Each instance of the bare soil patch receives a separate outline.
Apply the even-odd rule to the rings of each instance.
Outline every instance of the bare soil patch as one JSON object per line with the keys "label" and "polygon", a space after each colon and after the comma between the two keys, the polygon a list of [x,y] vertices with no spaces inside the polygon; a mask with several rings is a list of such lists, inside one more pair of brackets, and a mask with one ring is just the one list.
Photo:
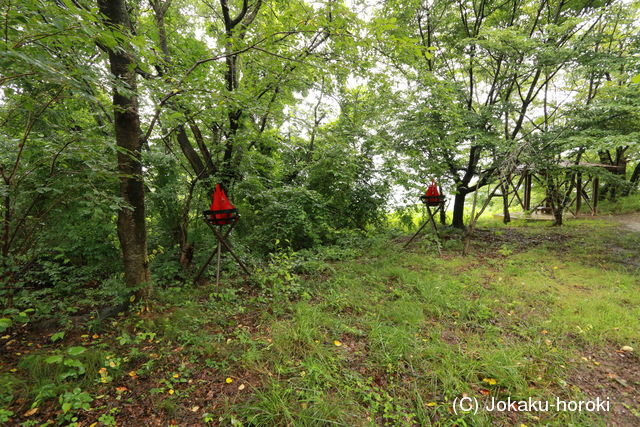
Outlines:
{"label": "bare soil patch", "polygon": [[609,398],[611,403],[610,410],[605,416],[608,425],[617,426],[635,426],[640,425],[640,359],[634,352],[625,352],[614,349],[607,350],[595,349],[587,349],[577,361],[577,366],[569,375],[568,383],[577,387],[587,396],[591,398],[599,397],[603,399]]}

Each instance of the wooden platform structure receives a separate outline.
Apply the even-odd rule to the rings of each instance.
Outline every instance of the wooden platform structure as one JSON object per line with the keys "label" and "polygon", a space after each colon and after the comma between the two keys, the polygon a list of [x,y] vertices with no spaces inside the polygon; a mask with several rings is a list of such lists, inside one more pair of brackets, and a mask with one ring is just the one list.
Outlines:
{"label": "wooden platform structure", "polygon": [[[541,200],[536,203],[532,203],[532,188],[535,181],[544,187],[544,175],[530,170],[523,166],[518,168],[514,174],[506,176],[503,182],[503,192],[507,198],[505,210],[507,210],[516,203],[522,208],[523,214],[514,214],[526,219],[541,220],[553,220],[551,205],[548,194]],[[568,183],[573,189],[573,196],[565,209],[575,217],[582,215],[586,207],[588,214],[593,216],[597,215],[600,183],[599,175],[581,171],[567,174]],[[577,164],[564,161],[560,165],[568,170],[575,167],[586,168],[601,168],[612,172],[620,168],[615,165],[582,162]],[[495,194],[495,198],[502,195]]]}
{"label": "wooden platform structure", "polygon": [[[539,213],[528,214],[525,212],[515,212],[510,214],[510,219],[515,219],[529,221],[551,221],[555,220],[554,216],[549,214]],[[493,216],[494,218],[503,219],[505,215],[501,214],[494,214]],[[566,219],[573,219],[577,218],[573,215],[571,215]]]}

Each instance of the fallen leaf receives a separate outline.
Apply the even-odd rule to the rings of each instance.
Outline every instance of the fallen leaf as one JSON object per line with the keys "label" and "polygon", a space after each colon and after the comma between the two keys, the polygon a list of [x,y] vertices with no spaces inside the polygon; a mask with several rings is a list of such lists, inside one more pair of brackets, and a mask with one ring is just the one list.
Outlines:
{"label": "fallen leaf", "polygon": [[129,390],[125,387],[124,386],[120,387],[116,387],[116,391],[119,393],[122,393],[127,391]]}
{"label": "fallen leaf", "polygon": [[227,377],[225,381],[228,385],[229,384],[233,382],[233,379],[229,377],[228,378]]}
{"label": "fallen leaf", "polygon": [[342,343],[340,341],[336,340],[333,341],[334,345],[340,347],[338,346],[342,346]]}
{"label": "fallen leaf", "polygon": [[491,378],[484,378],[482,381],[490,385],[494,385],[498,383],[497,382],[495,379]]}
{"label": "fallen leaf", "polygon": [[168,394],[173,395],[175,391],[173,389],[169,389],[168,392]]}
{"label": "fallen leaf", "polygon": [[436,402],[428,402],[426,405],[426,406],[430,407],[434,407],[438,405],[437,404]]}
{"label": "fallen leaf", "polygon": [[28,417],[33,415],[39,410],[38,406],[27,411],[23,414],[23,416]]}
{"label": "fallen leaf", "polygon": [[486,389],[480,389],[480,393],[485,396],[488,396],[490,393],[490,391]]}
{"label": "fallen leaf", "polygon": [[196,412],[200,409],[199,406],[195,406],[191,408],[191,410],[192,412]]}
{"label": "fallen leaf", "polygon": [[242,384],[238,386],[238,390],[241,391],[245,389],[245,385],[243,384]]}
{"label": "fallen leaf", "polygon": [[137,374],[136,371],[130,371],[128,374],[129,376],[133,378],[137,378]]}
{"label": "fallen leaf", "polygon": [[633,347],[629,346],[623,346],[621,349],[621,351],[626,352],[632,352],[634,351]]}

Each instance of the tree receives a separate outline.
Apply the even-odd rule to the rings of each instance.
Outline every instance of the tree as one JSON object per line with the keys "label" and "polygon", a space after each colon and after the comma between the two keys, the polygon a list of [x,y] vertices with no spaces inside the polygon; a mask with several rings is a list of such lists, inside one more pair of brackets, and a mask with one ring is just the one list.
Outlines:
{"label": "tree", "polygon": [[129,39],[133,28],[127,7],[124,0],[98,0],[99,10],[105,17],[106,27],[115,34],[114,38],[119,42],[108,48],[108,54],[111,72],[114,77],[113,90],[113,100],[115,137],[119,150],[117,157],[120,185],[119,193],[125,205],[118,213],[118,234],[123,256],[125,279],[127,286],[139,290],[140,295],[146,295],[150,290],[149,283],[150,279],[149,262],[147,254],[147,240],[145,210],[145,194],[141,155],[143,141],[138,106],[136,63]]}
{"label": "tree", "polygon": [[190,203],[195,193],[209,192],[218,181],[231,190],[251,173],[245,162],[251,153],[259,152],[269,157],[278,143],[277,130],[284,120],[283,110],[296,102],[293,93],[309,91],[315,76],[326,72],[324,64],[331,60],[328,45],[335,30],[346,26],[347,19],[354,19],[343,6],[331,1],[315,9],[303,4],[289,4],[270,9],[270,13],[262,13],[264,2],[235,2],[224,0],[199,6],[198,11],[209,20],[205,29],[209,42],[204,43],[194,34],[175,31],[177,27],[194,29],[199,23],[193,16],[185,16],[175,13],[180,3],[154,0],[151,4],[154,14],[153,22],[142,23],[157,32],[156,44],[161,54],[149,60],[161,78],[145,80],[156,100],[156,113],[150,127],[160,122],[160,134],[147,132],[152,151],[157,149],[156,144],[181,157],[178,161],[185,171],[175,178],[186,179],[187,197],[181,198],[183,206],[175,210],[180,219],[176,234],[184,266],[188,266],[193,247],[189,241]]}
{"label": "tree", "polygon": [[[460,0],[452,7],[448,1],[385,2],[379,18],[391,23],[386,28],[386,41],[380,43],[383,54],[411,86],[412,96],[408,98],[411,112],[405,129],[416,129],[403,135],[404,145],[415,144],[418,150],[427,153],[431,150],[420,146],[442,149],[440,153],[430,151],[438,157],[420,160],[423,175],[435,163],[439,164],[433,171],[442,171],[445,164],[446,175],[455,189],[453,226],[463,227],[465,196],[487,183],[495,172],[494,161],[508,152],[529,132],[535,130],[535,120],[530,113],[543,91],[560,75],[563,68],[577,57],[586,34],[602,17],[603,5],[594,6],[591,1],[571,2],[560,0],[520,1]],[[445,133],[427,130],[422,134],[417,130],[424,126],[420,112],[428,112],[433,120],[425,125],[434,127],[440,120],[438,114],[455,115],[457,126],[447,123]],[[451,141],[441,145],[438,139],[444,137]],[[440,111],[445,106],[455,111]],[[481,183],[476,180],[481,174],[484,178]]]}

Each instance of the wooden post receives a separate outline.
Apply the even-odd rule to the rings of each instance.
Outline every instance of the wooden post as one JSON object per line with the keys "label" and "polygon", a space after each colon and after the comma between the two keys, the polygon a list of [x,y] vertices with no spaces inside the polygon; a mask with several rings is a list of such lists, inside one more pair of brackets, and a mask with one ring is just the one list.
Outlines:
{"label": "wooden post", "polygon": [[[440,224],[445,225],[446,225],[446,217],[445,204],[445,200],[443,197],[443,201],[440,205],[440,213],[439,218]],[[441,186],[438,186],[439,190],[439,192],[442,196],[443,190]]]}
{"label": "wooden post", "polygon": [[575,216],[578,217],[581,208],[582,202],[582,174],[578,172],[576,180],[576,197]]}
{"label": "wooden post", "polygon": [[524,207],[525,211],[529,211],[531,206],[531,193],[532,181],[531,176],[528,171],[525,172],[524,189]]}
{"label": "wooden post", "polygon": [[220,278],[221,258],[221,253],[222,245],[218,243],[217,248],[217,258],[216,277],[216,288],[220,287],[219,286]]}
{"label": "wooden post", "polygon": [[440,237],[434,217],[438,213],[439,208],[440,210],[443,204],[439,204],[433,212],[428,204],[426,206],[429,219],[423,223],[416,233],[415,233],[403,247],[406,248],[421,232],[427,225],[431,224],[434,230],[436,237],[437,248],[440,255],[441,255],[440,241]]}
{"label": "wooden post", "polygon": [[[193,280],[194,283],[197,283],[209,264],[218,253],[221,252],[221,245],[218,241],[218,245],[210,255],[198,272]],[[239,218],[237,215],[236,217],[224,235],[224,237],[226,240],[237,223]]]}
{"label": "wooden post", "polygon": [[598,202],[599,196],[599,177],[595,176],[593,179],[592,201],[592,214],[593,216],[597,215]]}
{"label": "wooden post", "polygon": [[235,253],[227,242],[222,234],[211,224],[208,221],[207,224],[212,231],[213,231],[216,236],[218,240],[226,250],[226,251],[230,253],[243,270],[247,275],[251,275],[251,274],[246,266],[242,261]]}

